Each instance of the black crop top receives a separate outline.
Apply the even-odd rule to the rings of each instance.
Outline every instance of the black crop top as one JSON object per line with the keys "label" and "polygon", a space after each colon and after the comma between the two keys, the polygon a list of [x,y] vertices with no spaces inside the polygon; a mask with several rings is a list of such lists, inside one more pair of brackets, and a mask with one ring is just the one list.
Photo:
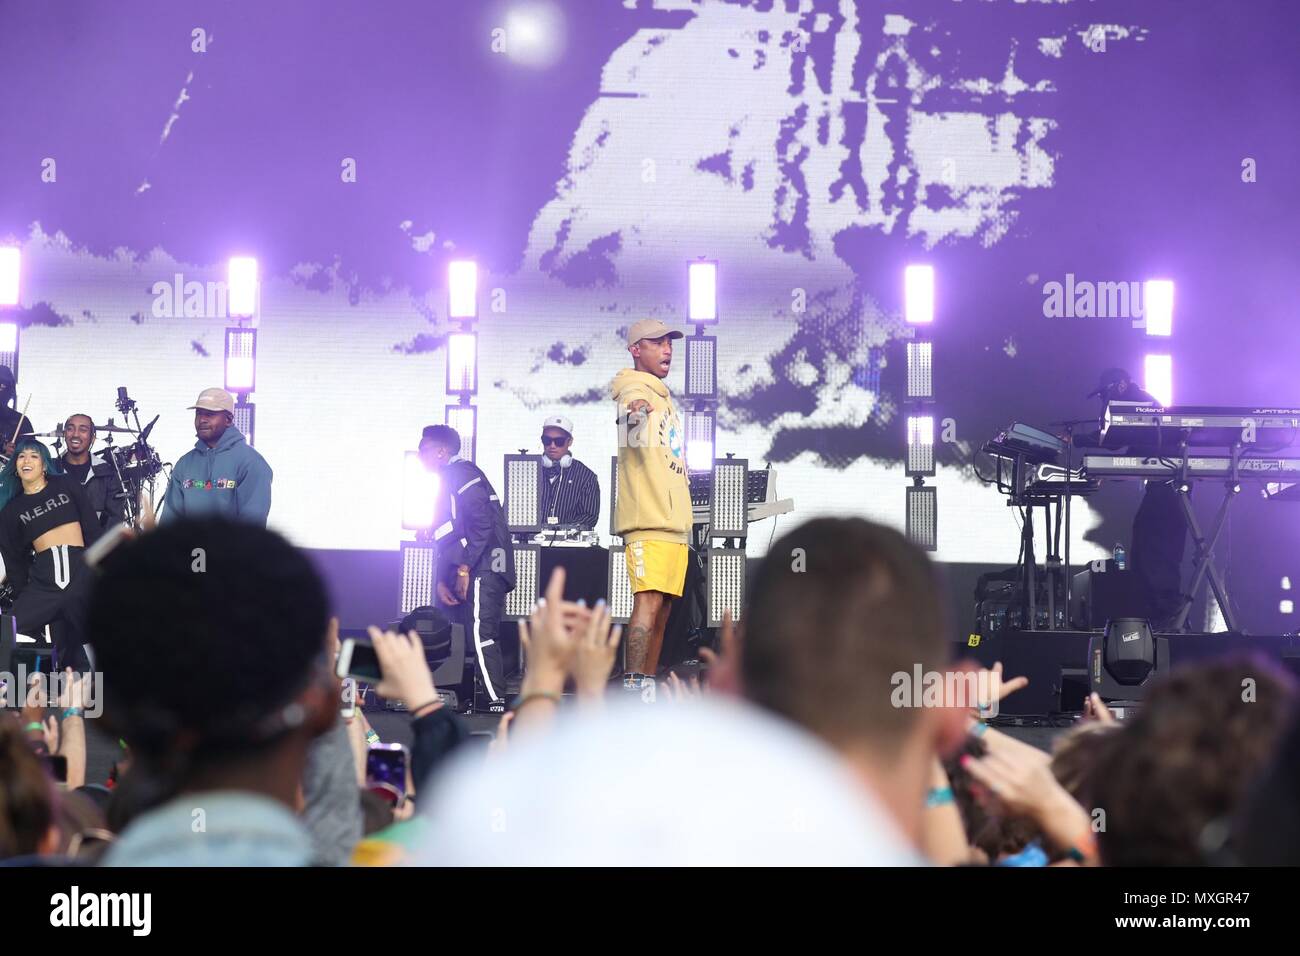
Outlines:
{"label": "black crop top", "polygon": [[81,485],[68,475],[47,475],[47,485],[37,494],[18,494],[0,510],[0,555],[3,559],[8,580],[17,592],[21,592],[27,581],[32,559],[32,543],[36,538],[57,527],[74,522],[80,524],[85,546],[89,546],[100,533],[97,518],[86,497]]}

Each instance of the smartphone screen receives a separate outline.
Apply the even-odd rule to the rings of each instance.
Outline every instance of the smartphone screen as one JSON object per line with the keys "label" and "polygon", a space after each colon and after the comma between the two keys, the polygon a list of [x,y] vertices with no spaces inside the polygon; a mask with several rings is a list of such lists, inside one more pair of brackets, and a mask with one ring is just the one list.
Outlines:
{"label": "smartphone screen", "polygon": [[371,683],[378,683],[382,677],[382,673],[377,656],[371,643],[360,639],[348,638],[341,645],[338,663],[338,676],[356,678]]}
{"label": "smartphone screen", "polygon": [[345,719],[351,719],[355,717],[357,710],[357,681],[349,676],[342,681],[341,694],[341,716]]}
{"label": "smartphone screen", "polygon": [[406,748],[399,744],[377,744],[369,748],[366,767],[367,784],[384,783],[391,785],[400,793],[405,793],[407,756]]}

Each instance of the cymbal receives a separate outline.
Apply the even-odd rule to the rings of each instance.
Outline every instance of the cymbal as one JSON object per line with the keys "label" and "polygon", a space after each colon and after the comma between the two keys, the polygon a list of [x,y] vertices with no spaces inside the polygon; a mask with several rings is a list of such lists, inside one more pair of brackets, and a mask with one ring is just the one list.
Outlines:
{"label": "cymbal", "polygon": [[96,433],[111,433],[134,434],[140,433],[134,429],[113,425],[96,425],[92,425]]}

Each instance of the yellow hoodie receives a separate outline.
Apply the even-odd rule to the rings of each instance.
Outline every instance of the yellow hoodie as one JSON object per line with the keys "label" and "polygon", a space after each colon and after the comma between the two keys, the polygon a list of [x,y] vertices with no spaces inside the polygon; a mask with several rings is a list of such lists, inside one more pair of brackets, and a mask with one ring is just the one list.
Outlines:
{"label": "yellow hoodie", "polygon": [[[646,539],[687,544],[692,524],[692,511],[686,469],[685,433],[666,386],[657,376],[634,369],[623,369],[614,378],[612,388],[619,423],[618,500],[615,516],[615,530],[628,544]],[[652,407],[648,419],[633,427],[627,425],[627,405],[639,399],[647,401]]]}

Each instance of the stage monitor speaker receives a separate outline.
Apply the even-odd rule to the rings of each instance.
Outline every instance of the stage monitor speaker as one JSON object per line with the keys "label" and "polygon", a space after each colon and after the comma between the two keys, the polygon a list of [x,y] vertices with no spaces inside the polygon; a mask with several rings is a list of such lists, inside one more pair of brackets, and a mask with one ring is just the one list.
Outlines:
{"label": "stage monitor speaker", "polygon": [[1059,713],[1078,713],[1084,711],[1086,698],[1092,690],[1087,669],[1061,667],[1057,687],[1058,704],[1057,709]]}
{"label": "stage monitor speaker", "polygon": [[1134,571],[1117,569],[1114,560],[1094,561],[1084,570],[1074,575],[1071,593],[1071,620],[1073,627],[1082,630],[1102,630],[1108,621],[1120,618],[1146,617],[1149,613],[1148,602],[1141,580]]}

